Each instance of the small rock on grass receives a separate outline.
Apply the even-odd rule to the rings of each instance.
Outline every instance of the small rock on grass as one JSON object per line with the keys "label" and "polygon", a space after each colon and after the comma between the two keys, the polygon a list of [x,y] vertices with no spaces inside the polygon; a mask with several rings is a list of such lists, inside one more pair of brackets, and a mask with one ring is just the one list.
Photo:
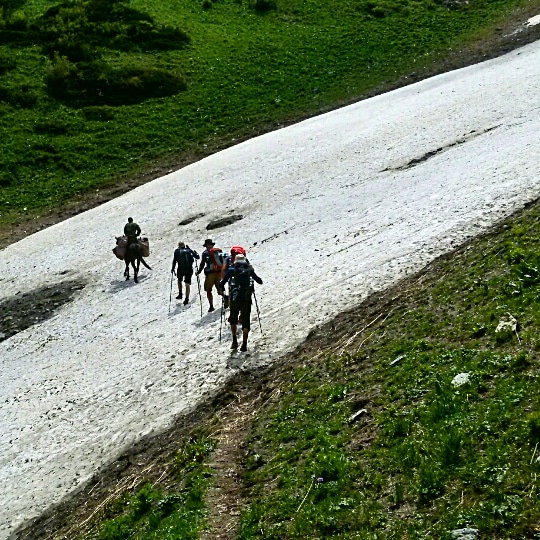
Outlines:
{"label": "small rock on grass", "polygon": [[464,528],[462,529],[457,529],[451,532],[452,537],[457,540],[478,540],[478,533],[479,533],[478,529],[468,528]]}
{"label": "small rock on grass", "polygon": [[366,414],[367,414],[367,410],[366,409],[362,409],[353,414],[349,417],[349,423],[352,423],[356,421],[361,417]]}
{"label": "small rock on grass", "polygon": [[458,387],[463,385],[469,382],[469,373],[460,373],[455,376],[451,382],[452,386]]}

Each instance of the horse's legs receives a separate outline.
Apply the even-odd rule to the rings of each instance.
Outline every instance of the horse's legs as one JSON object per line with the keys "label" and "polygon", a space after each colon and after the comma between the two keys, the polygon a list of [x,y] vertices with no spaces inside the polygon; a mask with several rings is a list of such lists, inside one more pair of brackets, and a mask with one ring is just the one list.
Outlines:
{"label": "horse's legs", "polygon": [[126,259],[126,265],[125,269],[124,274],[126,280],[129,280],[130,276],[129,275],[129,263]]}
{"label": "horse's legs", "polygon": [[138,283],[138,276],[140,265],[140,259],[137,259],[137,260],[136,264],[135,262],[133,263],[134,273],[134,279],[135,283]]}

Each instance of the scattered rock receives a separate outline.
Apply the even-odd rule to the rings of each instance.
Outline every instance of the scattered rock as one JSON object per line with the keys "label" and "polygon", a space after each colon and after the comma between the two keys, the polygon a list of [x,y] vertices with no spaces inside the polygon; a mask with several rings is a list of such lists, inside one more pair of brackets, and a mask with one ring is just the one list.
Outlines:
{"label": "scattered rock", "polygon": [[390,366],[392,366],[396,364],[406,357],[406,354],[401,354],[393,360],[390,364]]}
{"label": "scattered rock", "polygon": [[363,415],[367,414],[367,410],[366,409],[362,409],[353,414],[349,417],[349,423],[353,423],[363,416]]}
{"label": "scattered rock", "polygon": [[478,540],[478,530],[471,528],[464,528],[462,529],[457,529],[451,532],[452,537],[458,540]]}
{"label": "scattered rock", "polygon": [[455,376],[451,382],[452,385],[458,387],[463,385],[469,382],[470,378],[468,373],[460,373]]}
{"label": "scattered rock", "polygon": [[509,313],[507,313],[505,317],[504,317],[499,321],[498,325],[495,330],[497,333],[505,331],[517,332],[518,326],[518,320]]}
{"label": "scattered rock", "polygon": [[183,220],[178,223],[179,226],[184,226],[189,224],[202,217],[206,214],[202,213],[198,213]]}
{"label": "scattered rock", "polygon": [[226,217],[217,219],[212,221],[206,226],[206,230],[212,230],[230,225],[238,221],[243,219],[244,215],[236,214],[238,215],[233,215]]}

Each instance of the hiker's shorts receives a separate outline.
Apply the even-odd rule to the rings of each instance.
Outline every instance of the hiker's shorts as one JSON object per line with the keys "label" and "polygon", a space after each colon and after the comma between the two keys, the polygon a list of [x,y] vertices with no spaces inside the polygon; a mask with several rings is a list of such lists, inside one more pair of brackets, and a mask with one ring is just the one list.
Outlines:
{"label": "hiker's shorts", "polygon": [[193,270],[189,270],[185,271],[179,269],[177,272],[177,278],[180,283],[182,280],[187,284],[191,284],[191,279],[193,274]]}
{"label": "hiker's shorts", "polygon": [[233,325],[238,325],[239,315],[241,315],[241,324],[243,329],[250,330],[250,323],[251,305],[252,305],[250,300],[236,301],[230,303],[230,314],[228,320],[229,323]]}
{"label": "hiker's shorts", "polygon": [[221,272],[213,272],[205,275],[204,288],[205,292],[211,292],[213,286],[215,286],[219,294],[223,294],[223,290],[219,284],[221,276]]}

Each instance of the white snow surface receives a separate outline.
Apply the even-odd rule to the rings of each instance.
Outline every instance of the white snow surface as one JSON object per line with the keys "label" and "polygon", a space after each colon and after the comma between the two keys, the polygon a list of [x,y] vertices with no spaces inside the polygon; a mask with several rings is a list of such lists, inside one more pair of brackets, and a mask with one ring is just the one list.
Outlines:
{"label": "white snow surface", "polygon": [[[79,276],[89,284],[48,320],[0,343],[0,486],[0,538],[7,538],[16,527],[60,500],[143,435],[163,429],[177,416],[197,404],[206,393],[216,390],[243,360],[245,367],[270,363],[302,341],[311,329],[363,300],[370,293],[388,286],[485,229],[538,196],[540,184],[540,45],[539,41],[500,58],[443,75],[325,114],[237,145],[138,188],[121,197],[26,238],[0,251],[0,301],[37,287]],[[180,238],[200,252],[209,220],[238,212],[246,218],[212,233],[219,248],[242,244],[265,285],[256,288],[265,338],[261,335],[253,309],[250,355],[230,365],[230,332],[224,324],[224,342],[218,343],[220,313],[205,314],[201,319],[195,284],[190,306],[175,305],[168,314],[171,258]],[[150,271],[142,268],[140,284],[123,281],[123,264],[111,254],[115,238],[131,214],[151,241]],[[412,160],[442,148],[438,153],[412,167],[399,169]],[[202,211],[207,215],[186,226],[178,226],[179,221]]]}

